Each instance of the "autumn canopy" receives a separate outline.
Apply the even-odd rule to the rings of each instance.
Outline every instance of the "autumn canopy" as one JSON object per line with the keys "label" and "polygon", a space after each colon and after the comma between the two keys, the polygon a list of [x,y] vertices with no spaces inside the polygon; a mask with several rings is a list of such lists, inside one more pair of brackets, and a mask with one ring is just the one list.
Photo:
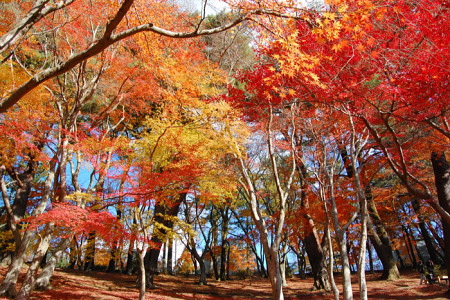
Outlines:
{"label": "autumn canopy", "polygon": [[[415,268],[419,260],[435,262],[442,277],[450,272],[450,166],[447,159],[450,142],[449,108],[450,70],[450,2],[439,0],[340,0],[302,4],[297,1],[226,0],[227,9],[206,14],[215,3],[207,1],[91,0],[7,0],[0,7],[0,260],[8,270],[0,286],[0,294],[26,300],[35,289],[49,289],[54,267],[138,274],[140,297],[145,298],[146,287],[153,287],[158,272],[199,274],[201,284],[207,284],[209,274],[217,280],[229,280],[232,275],[246,276],[255,273],[269,277],[274,299],[283,299],[283,288],[292,272],[303,278],[308,271],[314,279],[313,288],[332,292],[335,298],[353,299],[351,272],[357,272],[360,298],[368,299],[365,270],[379,270],[381,279],[397,280],[404,268]],[[334,276],[342,276],[342,286],[336,285]],[[25,277],[18,277],[28,261]]]}

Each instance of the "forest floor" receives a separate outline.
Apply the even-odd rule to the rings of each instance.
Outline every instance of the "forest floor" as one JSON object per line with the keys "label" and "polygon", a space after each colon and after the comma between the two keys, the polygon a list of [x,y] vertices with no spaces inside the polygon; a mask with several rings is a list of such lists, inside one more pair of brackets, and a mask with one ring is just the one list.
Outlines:
{"label": "forest floor", "polygon": [[[31,299],[49,299],[56,300],[60,299],[93,300],[117,300],[138,299],[138,292],[136,285],[136,277],[115,273],[91,272],[87,273],[82,271],[57,269],[52,279],[52,289],[44,292],[38,291],[33,292]],[[197,284],[198,276],[179,276],[159,275],[155,278],[156,288],[147,291],[146,298],[167,300],[178,299],[270,299],[271,293],[268,279],[253,277],[245,279],[233,278],[229,281],[222,282],[209,279],[208,285],[202,286]],[[402,278],[396,281],[378,281],[379,274],[367,274],[367,282],[369,299],[447,299],[445,293],[449,287],[443,283],[431,285],[424,284],[419,286],[419,274],[411,270],[402,273]],[[288,280],[288,287],[284,288],[285,299],[333,299],[333,294],[320,291],[310,291],[313,281],[311,277],[303,280],[294,277]],[[352,278],[355,299],[359,298],[357,279],[355,274]],[[1,280],[5,276],[6,269],[1,267],[0,272]],[[340,276],[336,277],[337,284],[340,289]]]}

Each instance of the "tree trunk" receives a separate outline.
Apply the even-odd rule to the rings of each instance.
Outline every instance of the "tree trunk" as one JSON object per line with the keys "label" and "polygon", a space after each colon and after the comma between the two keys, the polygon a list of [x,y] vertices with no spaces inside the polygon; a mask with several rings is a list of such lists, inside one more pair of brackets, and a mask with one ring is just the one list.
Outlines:
{"label": "tree trunk", "polygon": [[214,276],[216,280],[220,280],[220,275],[218,267],[218,259],[214,251],[217,248],[218,244],[218,230],[216,224],[217,220],[211,218],[213,226],[211,230],[212,232],[212,247],[209,248],[210,255],[212,260],[212,264],[213,268]]}
{"label": "tree trunk", "polygon": [[[178,215],[180,204],[185,200],[187,193],[183,193],[178,196],[178,199],[174,202],[170,208],[169,208],[162,204],[155,204],[154,217],[155,222],[161,223],[166,227],[172,229],[173,227],[173,222],[167,219],[164,219],[164,216],[171,216],[173,217]],[[160,247],[148,249],[144,259],[146,274],[146,279],[147,287],[154,288],[154,277],[157,272],[157,265],[158,259],[160,252]],[[159,237],[160,235],[153,234],[151,240],[151,245],[162,245],[162,241]],[[162,235],[166,234],[165,230],[161,228],[161,233]]]}
{"label": "tree trunk", "polygon": [[414,248],[411,241],[411,237],[409,231],[409,226],[407,227],[404,225],[402,225],[402,228],[405,234],[408,252],[409,255],[414,269],[418,268],[417,267],[417,262],[416,257],[414,252]]}
{"label": "tree trunk", "polygon": [[[0,294],[9,297],[15,297],[17,293],[16,289],[16,285],[25,257],[28,244],[23,241],[16,250],[8,269],[8,271],[2,283],[0,290]],[[25,234],[32,234],[30,232],[26,232]]]}
{"label": "tree trunk", "polygon": [[51,288],[50,283],[50,279],[53,273],[57,263],[64,252],[70,244],[72,238],[67,238],[62,240],[56,248],[51,254],[51,256],[48,260],[43,269],[36,280],[35,288],[41,290],[46,290]]}
{"label": "tree trunk", "polygon": [[[373,228],[368,228],[368,236],[377,253],[378,256],[383,266],[383,272],[381,279],[395,280],[401,277],[400,276],[393,253],[390,238],[384,226],[375,204],[372,194],[370,183],[367,183],[364,188],[365,199],[367,203],[367,207],[369,215],[368,224]],[[352,178],[354,177],[353,163],[352,163],[345,147],[341,147],[340,151],[341,157],[344,163],[347,174],[347,177]]]}
{"label": "tree trunk", "polygon": [[167,258],[167,274],[172,275],[173,275],[173,239],[171,236],[168,240],[167,245],[168,245]]}
{"label": "tree trunk", "polygon": [[365,271],[366,259],[367,233],[368,235],[367,228],[367,224],[368,224],[367,220],[368,216],[367,211],[367,203],[364,194],[360,185],[359,177],[355,176],[356,185],[357,187],[358,199],[360,203],[361,232],[360,243],[360,252],[358,258],[358,276],[360,296],[360,300],[367,300],[367,287]]}
{"label": "tree trunk", "polygon": [[228,233],[228,227],[229,221],[228,208],[223,209],[219,208],[220,213],[222,218],[221,235],[221,244],[220,275],[220,279],[223,281],[227,280],[227,274],[226,270],[229,258],[227,254],[229,250],[230,245],[227,239]]}
{"label": "tree trunk", "polygon": [[230,245],[229,246],[229,242],[226,239],[222,239],[221,251],[220,268],[220,280],[222,281],[226,281],[227,279],[227,272],[226,272],[228,260],[229,258],[227,254],[228,254]]}
{"label": "tree trunk", "polygon": [[285,247],[283,247],[283,249],[280,254],[280,270],[282,282],[282,286],[285,287],[287,287],[288,286],[286,278],[286,271],[288,267],[287,255]]}
{"label": "tree trunk", "polygon": [[146,247],[143,247],[143,249],[138,249],[139,272],[139,300],[145,300],[146,284],[146,271],[144,262],[144,258],[146,254]]}
{"label": "tree trunk", "polygon": [[291,250],[295,253],[297,260],[298,275],[301,279],[305,279],[306,277],[306,273],[305,266],[306,268],[305,256],[305,252],[301,247],[301,243],[299,242],[298,246],[298,250],[297,250],[292,246],[291,245]]}
{"label": "tree trunk", "polygon": [[133,252],[135,241],[133,240],[131,240],[127,254],[127,260],[126,265],[125,274],[130,275],[134,274],[133,273]]}
{"label": "tree trunk", "polygon": [[204,260],[204,255],[200,256],[197,251],[195,247],[195,243],[192,237],[191,244],[193,246],[188,247],[188,249],[192,255],[198,263],[200,268],[200,279],[199,284],[201,285],[205,285],[207,284],[206,267]]}
{"label": "tree trunk", "polygon": [[43,237],[40,241],[39,245],[36,251],[21,288],[15,299],[22,300],[29,299],[30,294],[34,287],[38,269],[42,260],[48,249],[52,237],[52,233],[54,225],[53,224],[49,224],[43,233]]}
{"label": "tree trunk", "polygon": [[417,198],[413,198],[412,203],[413,209],[417,216],[419,221],[418,226],[419,224],[420,231],[426,246],[427,250],[430,255],[430,259],[435,263],[440,264],[444,263],[434,245],[426,224],[424,219],[420,211],[420,204]]}
{"label": "tree trunk", "polygon": [[[432,162],[435,179],[435,183],[439,202],[439,205],[445,209],[445,211],[450,212],[450,166],[443,152],[439,153],[433,152],[431,156],[431,162]],[[444,249],[446,264],[447,271],[447,275],[450,276],[450,225],[444,220],[442,220],[443,229],[444,235],[444,241],[445,245]],[[450,285],[447,293],[450,294]]]}
{"label": "tree trunk", "polygon": [[341,257],[342,268],[343,284],[342,282],[343,288],[343,300],[353,300],[353,295],[351,279],[351,274],[350,265],[345,234],[341,232],[336,232],[336,238],[339,246]]}
{"label": "tree trunk", "polygon": [[[328,272],[326,268],[325,258],[320,242],[316,227],[313,220],[309,214],[303,214],[303,223],[305,234],[303,242],[305,246],[305,250],[309,259],[314,279],[313,290],[318,290],[323,289],[326,291],[330,291]],[[297,169],[300,174],[302,188],[301,197],[301,208],[307,211],[309,208],[309,200],[306,192],[308,188],[305,179],[307,176],[307,172],[306,168],[303,164],[299,164]]]}
{"label": "tree trunk", "polygon": [[391,280],[396,280],[400,278],[400,273],[397,267],[396,261],[393,254],[393,251],[389,235],[388,234],[380,217],[374,201],[372,195],[370,184],[367,184],[365,190],[365,194],[367,202],[367,206],[370,218],[368,221],[370,225],[369,234],[369,238],[376,251],[379,258],[383,266],[383,271],[382,275],[380,279]]}
{"label": "tree trunk", "polygon": [[372,249],[371,248],[369,239],[367,239],[366,246],[369,257],[369,272],[372,274],[374,274],[374,270],[373,257]]}
{"label": "tree trunk", "polygon": [[85,256],[84,269],[86,271],[92,271],[95,265],[95,250],[96,233],[94,232],[90,232],[89,235],[87,242],[87,247]]}
{"label": "tree trunk", "polygon": [[71,241],[70,246],[69,262],[70,262],[69,268],[71,269],[75,269],[75,267],[79,261],[79,253],[78,244],[76,236],[74,236]]}
{"label": "tree trunk", "polygon": [[[20,237],[20,233],[17,232],[20,228],[20,224],[15,225],[16,231],[14,240],[16,249],[13,253],[8,253],[11,260],[9,265],[8,272],[5,277],[0,288],[0,295],[10,296],[13,297],[17,292],[15,288],[19,273],[24,261],[24,256],[31,238],[32,232],[24,232],[22,239]],[[8,213],[8,222],[7,228],[11,230],[15,229],[9,226],[13,221],[22,219],[25,215],[30,193],[34,178],[35,170],[35,166],[34,157],[30,156],[30,160],[24,172],[18,175],[18,179],[19,185],[13,202],[11,205],[12,216]],[[10,170],[9,172],[14,178],[15,172]],[[0,176],[4,176],[3,175],[1,171]],[[7,197],[4,194],[3,197]]]}
{"label": "tree trunk", "polygon": [[277,300],[283,300],[284,298],[282,285],[282,281],[280,269],[280,264],[279,264],[277,251],[274,251],[271,249],[270,257],[266,257],[268,266],[268,271],[272,289],[272,299]]}
{"label": "tree trunk", "polygon": [[330,232],[330,225],[329,227],[330,222],[328,214],[328,211],[325,204],[326,220],[326,227],[325,229],[326,239],[328,243],[329,258],[328,269],[329,276],[329,280],[334,297],[335,300],[339,300],[339,295],[340,293],[335,282],[334,277],[333,269],[334,267],[334,260],[333,245]]}
{"label": "tree trunk", "polygon": [[445,244],[443,240],[439,234],[437,233],[435,228],[431,224],[427,223],[427,227],[430,231],[432,234],[434,238],[438,243],[438,244],[440,247],[440,249],[444,249],[445,246],[443,245]]}
{"label": "tree trunk", "polygon": [[113,248],[112,246],[111,252],[111,256],[108,265],[107,271],[108,273],[112,273],[116,271],[116,265],[117,257],[119,256],[120,252],[120,251],[117,246],[117,241],[114,241]]}

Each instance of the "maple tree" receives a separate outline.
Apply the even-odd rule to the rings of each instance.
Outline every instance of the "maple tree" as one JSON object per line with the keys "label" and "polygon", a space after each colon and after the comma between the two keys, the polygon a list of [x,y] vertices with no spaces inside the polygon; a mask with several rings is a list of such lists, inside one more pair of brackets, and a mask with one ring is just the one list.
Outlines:
{"label": "maple tree", "polygon": [[[297,29],[288,30],[286,35],[270,45],[261,60],[261,66],[244,77],[246,89],[257,102],[250,102],[240,90],[231,90],[230,101],[240,107],[245,107],[248,115],[252,121],[262,115],[257,108],[303,101],[319,106],[324,103],[352,117],[358,129],[353,135],[360,135],[363,124],[371,133],[373,149],[380,149],[390,166],[410,192],[422,199],[430,199],[430,203],[446,220],[447,214],[437,201],[426,181],[419,181],[413,164],[421,154],[410,147],[414,142],[422,144],[436,143],[436,134],[419,123],[425,122],[441,134],[447,134],[445,129],[448,98],[445,89],[448,76],[447,59],[437,62],[442,52],[448,52],[442,39],[448,34],[440,25],[447,20],[448,9],[443,5],[426,1],[412,5],[408,2],[392,3],[387,0],[383,7],[368,1],[361,1],[357,3],[333,1],[333,5],[328,12],[311,14],[310,22],[296,22]],[[442,67],[436,71],[436,80],[428,88],[423,71],[433,75],[436,64]],[[425,27],[425,19],[434,21],[432,28],[436,27],[437,33],[435,37]],[[359,184],[358,193],[361,204],[365,207],[364,185]],[[433,161],[442,160],[440,165],[445,166],[444,156],[437,153],[433,155]],[[343,297],[352,298],[348,282]],[[433,101],[433,109],[424,109],[424,104]],[[422,130],[423,134],[414,135],[415,129]],[[373,208],[370,215],[378,222]],[[335,230],[340,228],[335,221]],[[352,163],[353,169],[358,164]]]}
{"label": "maple tree", "polygon": [[[241,8],[241,12],[228,22],[217,27],[207,29],[202,27],[204,16],[193,22],[186,16],[176,11],[174,6],[159,2],[155,2],[152,8],[144,1],[126,0],[121,3],[102,1],[96,3],[89,1],[60,1],[55,5],[47,0],[35,1],[30,9],[27,2],[22,9],[29,12],[23,17],[19,17],[17,23],[5,30],[0,41],[0,45],[3,58],[3,62],[15,52],[14,48],[21,44],[21,37],[33,29],[38,21],[59,13],[70,13],[73,7],[77,6],[86,11],[94,11],[99,13],[98,18],[92,19],[93,24],[92,28],[96,30],[94,39],[86,40],[70,53],[56,65],[46,66],[36,72],[30,79],[26,79],[1,97],[0,112],[4,112],[15,104],[26,94],[41,84],[50,79],[66,72],[83,62],[99,54],[110,46],[138,33],[145,32],[151,32],[157,35],[178,39],[197,37],[222,32],[234,27],[245,21],[257,19],[261,16],[267,15],[284,18],[285,17],[300,18],[296,12],[303,11],[302,7],[291,6],[287,11],[284,5],[276,5],[269,7],[246,7],[245,3],[236,3],[235,6]],[[160,19],[160,12],[165,11],[164,18]],[[63,25],[62,29],[70,26],[70,22]],[[167,20],[168,16],[172,20],[177,19],[173,23]],[[143,11],[150,14],[141,15]],[[181,26],[181,31],[176,30]],[[181,24],[177,23],[181,20]]]}
{"label": "maple tree", "polygon": [[[448,261],[449,226],[448,163],[445,155],[448,148],[448,4],[433,0],[413,1],[330,1],[325,6],[306,8],[293,1],[226,1],[236,11],[212,17],[184,12],[166,2],[131,1],[8,1],[1,9],[5,20],[0,23],[0,98],[0,162],[2,197],[6,213],[7,230],[1,234],[13,260],[0,291],[12,297],[27,250],[34,256],[17,298],[26,299],[34,287],[48,288],[52,272],[66,249],[70,249],[71,263],[87,270],[106,262],[109,254],[109,269],[114,271],[120,258],[127,253],[130,272],[133,250],[138,252],[140,271],[140,298],[145,297],[145,287],[152,285],[162,244],[184,234],[186,246],[201,268],[201,282],[206,283],[205,260],[211,259],[216,279],[227,280],[230,270],[239,269],[233,262],[233,251],[244,253],[236,236],[244,239],[256,258],[258,270],[269,275],[274,298],[282,300],[289,249],[293,249],[301,266],[308,258],[314,278],[314,288],[332,289],[339,298],[333,272],[335,267],[342,269],[345,299],[353,298],[349,271],[358,269],[361,298],[367,298],[364,273],[366,245],[373,245],[382,264],[384,277],[394,279],[399,275],[392,251],[406,250],[414,262],[414,237],[422,236],[432,258],[437,263],[441,257],[434,242],[440,243]],[[237,65],[245,67],[250,33],[255,37],[250,46],[260,49],[256,65],[233,78],[227,78]],[[384,225],[384,219],[395,214],[397,230]],[[40,275],[38,267],[48,249],[49,257]],[[442,217],[442,225],[435,221],[436,216],[430,206]],[[230,81],[235,85],[226,91],[222,88]],[[336,248],[340,253],[340,260],[334,258]],[[405,237],[405,248],[399,238]]]}

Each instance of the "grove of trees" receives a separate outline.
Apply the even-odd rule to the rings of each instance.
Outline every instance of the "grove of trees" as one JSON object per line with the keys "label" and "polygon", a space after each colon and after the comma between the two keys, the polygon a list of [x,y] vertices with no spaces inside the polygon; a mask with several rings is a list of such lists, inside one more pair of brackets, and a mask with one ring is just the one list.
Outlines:
{"label": "grove of trees", "polygon": [[[292,271],[304,278],[309,272],[315,280],[312,288],[333,292],[335,299],[353,299],[351,272],[357,273],[361,300],[369,298],[364,272],[380,270],[380,280],[398,280],[401,268],[415,268],[418,261],[434,260],[443,274],[450,275],[450,166],[447,158],[450,142],[449,108],[450,68],[449,2],[438,0],[333,0],[324,2],[227,0],[229,10],[206,16],[206,0],[199,12],[188,9],[186,3],[174,1],[132,0],[16,0],[1,2],[0,43],[0,261],[8,269],[0,287],[0,295],[27,300],[34,289],[51,289],[51,277],[56,266],[137,274],[140,299],[145,299],[146,288],[155,284],[157,272],[198,272],[201,285],[211,280],[229,280],[231,274],[267,276],[271,284],[273,299],[283,299],[283,287]],[[178,242],[183,246],[179,257],[172,256]],[[342,286],[336,286],[335,275],[342,276]],[[25,277],[18,277],[27,264]]]}

